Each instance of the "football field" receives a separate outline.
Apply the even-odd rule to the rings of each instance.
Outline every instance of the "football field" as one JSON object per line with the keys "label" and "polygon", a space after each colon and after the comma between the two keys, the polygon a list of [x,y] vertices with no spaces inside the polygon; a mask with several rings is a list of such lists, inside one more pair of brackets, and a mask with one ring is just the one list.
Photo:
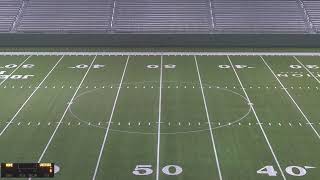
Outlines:
{"label": "football field", "polygon": [[85,55],[77,55],[14,55],[0,55],[0,162],[55,162],[55,180],[320,180],[320,56],[237,55]]}

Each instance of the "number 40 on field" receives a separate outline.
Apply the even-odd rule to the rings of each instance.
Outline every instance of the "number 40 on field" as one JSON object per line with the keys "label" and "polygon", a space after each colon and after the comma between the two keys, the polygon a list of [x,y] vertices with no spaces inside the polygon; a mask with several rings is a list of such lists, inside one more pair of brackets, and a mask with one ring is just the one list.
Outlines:
{"label": "number 40 on field", "polygon": [[[316,167],[306,166],[303,167],[299,166],[287,166],[285,170],[286,173],[292,176],[296,176],[298,177],[305,176],[307,174],[307,170],[315,168]],[[269,165],[262,168],[257,171],[258,174],[264,174],[270,176],[277,176],[278,172],[274,169],[274,167],[270,165]]]}

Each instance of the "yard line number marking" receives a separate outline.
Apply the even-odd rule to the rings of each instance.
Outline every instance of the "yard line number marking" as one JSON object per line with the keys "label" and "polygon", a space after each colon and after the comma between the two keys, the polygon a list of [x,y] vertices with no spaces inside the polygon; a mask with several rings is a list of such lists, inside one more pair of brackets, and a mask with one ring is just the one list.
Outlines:
{"label": "yard line number marking", "polygon": [[320,68],[316,65],[310,66],[310,64],[308,68],[308,65],[305,65],[301,62],[300,61],[297,57],[293,56],[296,61],[307,71],[311,74],[309,75],[313,75],[311,76],[314,77],[315,80],[319,83],[320,83],[319,79],[309,70],[310,67],[314,67],[312,68],[316,69]]}
{"label": "yard line number marking", "polygon": [[[33,56],[29,56],[18,66],[17,67],[17,68],[12,71],[9,76],[10,76],[22,66],[26,61],[32,57]],[[7,79],[7,78],[5,79],[2,81],[1,80],[0,87]]]}
{"label": "yard line number marking", "polygon": [[[307,170],[315,168],[316,167],[308,166],[303,166],[305,167],[297,166],[287,166],[285,170],[287,174],[298,177],[305,176],[307,174]],[[270,176],[277,176],[277,172],[272,165],[269,165],[257,170],[258,175],[259,174],[264,174]]]}
{"label": "yard line number marking", "polygon": [[[151,175],[153,172],[152,165],[137,165],[133,171],[132,172],[134,175],[139,176],[144,176]],[[166,175],[171,176],[175,176],[180,174],[184,171],[183,170],[180,166],[176,165],[167,165],[162,168],[162,172]]]}

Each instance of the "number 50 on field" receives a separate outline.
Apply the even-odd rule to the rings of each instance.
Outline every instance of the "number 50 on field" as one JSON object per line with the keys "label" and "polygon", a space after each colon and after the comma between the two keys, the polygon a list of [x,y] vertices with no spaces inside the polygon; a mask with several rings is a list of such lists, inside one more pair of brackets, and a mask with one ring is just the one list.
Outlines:
{"label": "number 50 on field", "polygon": [[[154,172],[153,171],[152,165],[137,165],[133,171],[132,173],[137,176],[145,176],[150,175]],[[167,165],[162,168],[162,171],[165,175],[174,176],[181,174],[183,170],[182,169],[180,166],[174,165]]]}

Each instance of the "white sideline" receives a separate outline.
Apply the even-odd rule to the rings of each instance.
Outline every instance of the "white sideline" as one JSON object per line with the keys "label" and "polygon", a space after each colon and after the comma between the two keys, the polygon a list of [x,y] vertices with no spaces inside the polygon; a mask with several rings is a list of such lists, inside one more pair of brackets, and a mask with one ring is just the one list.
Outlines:
{"label": "white sideline", "polygon": [[231,66],[236,76],[247,99],[254,115],[257,121],[262,132],[267,143],[275,161],[276,161],[277,165],[282,176],[284,180],[286,180],[286,178],[281,167],[277,158],[272,147],[268,138],[263,128],[258,116],[257,116],[254,106],[253,108],[253,104],[250,99],[240,79],[236,70],[235,69],[233,64],[229,56],[227,56]]}
{"label": "white sideline", "polygon": [[268,64],[262,56],[260,56],[260,57],[265,64],[282,87],[285,91],[286,93],[290,98],[297,108],[308,123],[312,129],[319,139],[320,139],[320,135],[319,134],[312,124],[296,102],[288,91],[284,86],[280,80]]}
{"label": "white sideline", "polygon": [[158,133],[157,138],[158,136],[157,143],[157,159],[156,176],[156,180],[159,180],[159,172],[160,156],[160,140],[161,124],[161,112],[162,96],[162,80],[163,64],[163,56],[161,56],[160,71],[160,75],[159,92],[159,104],[158,121]]}
{"label": "white sideline", "polygon": [[199,81],[201,89],[202,95],[203,100],[206,113],[206,115],[209,127],[211,139],[214,152],[217,166],[219,177],[220,180],[222,180],[222,176],[220,166],[219,160],[217,152],[214,138],[213,134],[212,129],[210,118],[208,111],[206,100],[204,93],[203,86],[199,69],[196,56],[194,56],[194,58],[197,70]]}
{"label": "white sideline", "polygon": [[95,169],[94,174],[92,178],[92,180],[95,180],[98,170],[102,155],[105,145],[108,135],[109,130],[111,125],[112,120],[114,111],[116,106],[117,101],[122,85],[123,81],[126,71],[127,66],[130,58],[130,56],[128,56],[124,69],[122,75],[119,86],[115,99],[113,105],[112,111],[109,118],[108,124],[103,141],[103,143],[102,143],[98,158]]}
{"label": "white sideline", "polygon": [[[7,124],[1,132],[0,135],[0,138],[3,134],[13,121],[20,112],[28,102],[38,90],[40,88],[35,88],[35,89],[27,99],[22,105],[19,109]],[[45,81],[52,72],[60,62],[63,58],[65,56],[62,56],[53,67],[40,83],[39,83],[37,87],[40,87]]]}
{"label": "white sideline", "polygon": [[25,55],[46,56],[59,56],[63,55],[68,56],[95,56],[93,55],[102,56],[151,56],[149,55],[156,56],[162,56],[160,55],[167,56],[195,56],[193,55],[200,56],[228,56],[226,55],[233,56],[320,56],[320,52],[171,52],[164,51],[160,52],[0,52],[0,55],[10,56],[15,55]]}
{"label": "white sideline", "polygon": [[[32,55],[29,55],[23,62],[19,64],[20,65],[16,67],[9,75],[10,76],[22,66],[26,61],[32,57]],[[0,84],[0,87],[5,81],[9,78],[7,78],[3,80]]]}
{"label": "white sideline", "polygon": [[[61,123],[69,109],[72,103],[68,103],[68,105],[65,110],[59,122],[58,122],[56,127],[48,142],[45,147],[40,157],[37,162],[41,162],[41,161],[49,146],[52,140],[61,124]],[[89,71],[93,65],[93,64],[95,61],[97,56],[95,56],[86,72],[81,81],[75,92],[70,101],[71,102],[73,101],[76,95],[85,79]],[[31,179],[30,177],[29,180]]]}

